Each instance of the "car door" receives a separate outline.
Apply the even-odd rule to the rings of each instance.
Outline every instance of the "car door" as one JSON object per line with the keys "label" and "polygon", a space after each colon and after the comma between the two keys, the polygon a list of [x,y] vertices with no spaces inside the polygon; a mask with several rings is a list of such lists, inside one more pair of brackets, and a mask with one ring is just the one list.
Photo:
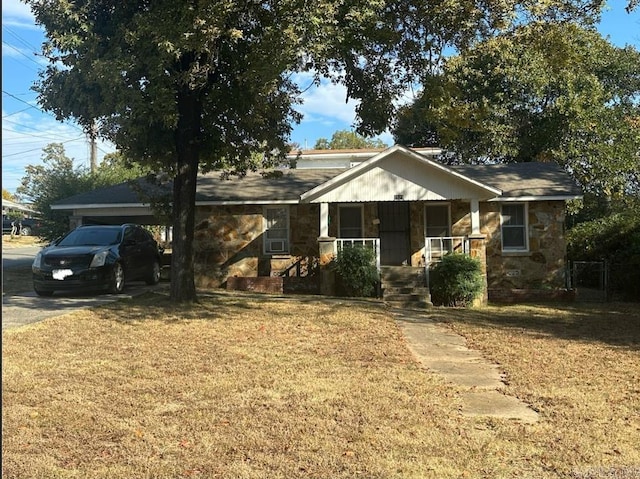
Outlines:
{"label": "car door", "polygon": [[120,250],[121,259],[125,270],[125,278],[128,280],[134,280],[139,279],[142,274],[141,270],[144,263],[143,251],[139,236],[136,227],[132,225],[129,225],[125,227],[122,244]]}

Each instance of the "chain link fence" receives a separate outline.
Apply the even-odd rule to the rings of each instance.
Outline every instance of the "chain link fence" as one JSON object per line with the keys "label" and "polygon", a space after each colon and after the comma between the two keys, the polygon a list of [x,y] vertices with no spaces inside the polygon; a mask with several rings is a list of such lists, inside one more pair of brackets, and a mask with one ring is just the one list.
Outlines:
{"label": "chain link fence", "polygon": [[615,301],[631,301],[640,302],[640,269],[633,264],[613,263],[605,261],[570,261],[570,270],[568,276],[569,282],[568,286],[576,291],[576,300],[581,301],[592,301],[596,302]]}

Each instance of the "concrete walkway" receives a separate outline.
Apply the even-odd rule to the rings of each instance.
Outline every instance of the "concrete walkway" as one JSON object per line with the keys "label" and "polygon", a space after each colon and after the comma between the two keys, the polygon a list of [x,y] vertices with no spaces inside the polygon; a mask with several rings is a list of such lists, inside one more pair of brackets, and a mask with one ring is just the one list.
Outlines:
{"label": "concrete walkway", "polygon": [[406,337],[409,348],[424,367],[443,377],[463,390],[462,397],[462,414],[469,416],[486,416],[517,420],[527,423],[535,423],[538,419],[538,414],[518,399],[501,392],[504,387],[503,376],[498,367],[481,356],[479,352],[467,348],[465,338],[452,332],[445,327],[415,311],[393,310],[396,321]]}

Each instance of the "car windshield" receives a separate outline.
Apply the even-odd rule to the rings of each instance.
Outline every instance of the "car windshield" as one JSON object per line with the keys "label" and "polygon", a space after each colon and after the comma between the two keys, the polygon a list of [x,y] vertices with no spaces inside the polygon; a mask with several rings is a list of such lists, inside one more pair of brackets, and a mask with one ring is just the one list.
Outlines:
{"label": "car windshield", "polygon": [[58,246],[105,246],[118,243],[120,240],[121,228],[80,228],[71,232],[58,243]]}

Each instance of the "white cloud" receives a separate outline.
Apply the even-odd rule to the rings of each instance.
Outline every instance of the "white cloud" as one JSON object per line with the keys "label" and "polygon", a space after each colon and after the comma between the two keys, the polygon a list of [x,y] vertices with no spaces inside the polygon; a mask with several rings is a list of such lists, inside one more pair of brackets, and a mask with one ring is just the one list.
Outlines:
{"label": "white cloud", "polygon": [[12,25],[17,25],[24,27],[36,28],[35,23],[35,18],[29,6],[19,0],[2,0],[2,22],[4,26],[5,24]]}
{"label": "white cloud", "polygon": [[[323,80],[319,85],[312,85],[302,94],[303,104],[298,106],[296,109],[304,115],[304,122],[321,122],[326,124],[341,123],[352,124],[356,117],[355,108],[359,102],[352,100],[346,101],[347,93],[346,88],[342,85],[334,84],[327,80]],[[310,75],[300,75],[296,78],[296,82],[303,88],[312,83]]]}

